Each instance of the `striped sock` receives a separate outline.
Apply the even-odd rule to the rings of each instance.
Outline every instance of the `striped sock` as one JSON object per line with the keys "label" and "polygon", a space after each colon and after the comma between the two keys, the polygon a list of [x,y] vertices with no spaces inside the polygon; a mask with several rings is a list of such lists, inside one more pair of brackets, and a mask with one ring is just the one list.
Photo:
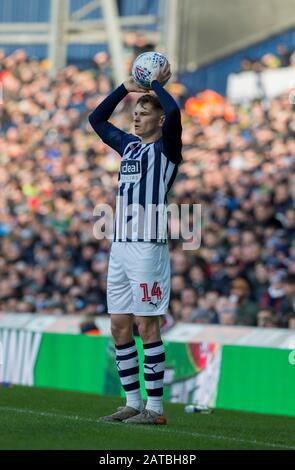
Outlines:
{"label": "striped sock", "polygon": [[125,391],[127,400],[126,405],[134,408],[139,410],[143,410],[143,403],[140,392],[139,373],[138,356],[136,347],[134,339],[133,341],[124,345],[116,346],[116,362],[117,368],[120,378],[121,383]]}
{"label": "striped sock", "polygon": [[148,397],[146,408],[147,409],[154,411],[160,414],[163,414],[163,385],[165,366],[165,355],[164,346],[162,340],[154,343],[144,345],[144,370],[145,386]]}

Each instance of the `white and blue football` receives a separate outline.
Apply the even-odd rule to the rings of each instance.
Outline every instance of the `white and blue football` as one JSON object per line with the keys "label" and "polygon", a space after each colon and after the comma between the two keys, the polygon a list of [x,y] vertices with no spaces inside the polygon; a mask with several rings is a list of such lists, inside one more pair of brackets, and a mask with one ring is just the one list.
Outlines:
{"label": "white and blue football", "polygon": [[[158,61],[162,67],[167,61],[166,57],[160,53],[156,52],[146,52],[139,55],[135,60],[133,64],[132,71],[132,76],[137,84],[142,87],[148,90],[150,89],[150,80],[152,73],[157,67]],[[164,82],[160,84],[164,86],[168,80]]]}

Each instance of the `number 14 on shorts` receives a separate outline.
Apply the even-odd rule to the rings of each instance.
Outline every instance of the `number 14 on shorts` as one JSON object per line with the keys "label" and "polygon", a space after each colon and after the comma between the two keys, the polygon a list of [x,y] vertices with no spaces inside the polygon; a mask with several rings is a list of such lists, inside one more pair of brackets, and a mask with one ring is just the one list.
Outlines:
{"label": "number 14 on shorts", "polygon": [[159,285],[158,286],[158,282],[154,282],[151,291],[151,296],[149,295],[148,284],[146,283],[141,283],[140,286],[143,290],[143,296],[141,300],[144,302],[150,302],[152,297],[156,296],[158,301],[162,299],[162,292]]}

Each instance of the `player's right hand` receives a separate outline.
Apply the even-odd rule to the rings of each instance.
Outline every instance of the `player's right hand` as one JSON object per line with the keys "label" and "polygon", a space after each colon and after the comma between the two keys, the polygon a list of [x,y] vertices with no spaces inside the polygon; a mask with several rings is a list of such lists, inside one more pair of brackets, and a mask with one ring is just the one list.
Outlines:
{"label": "player's right hand", "polygon": [[135,92],[148,93],[149,91],[144,88],[140,87],[135,81],[132,76],[129,76],[123,83],[123,84],[128,92]]}
{"label": "player's right hand", "polygon": [[153,73],[152,74],[150,79],[150,83],[152,83],[153,80],[157,80],[160,84],[165,83],[169,80],[172,74],[171,72],[170,65],[167,61],[163,66],[161,66],[159,61],[158,60],[157,66]]}

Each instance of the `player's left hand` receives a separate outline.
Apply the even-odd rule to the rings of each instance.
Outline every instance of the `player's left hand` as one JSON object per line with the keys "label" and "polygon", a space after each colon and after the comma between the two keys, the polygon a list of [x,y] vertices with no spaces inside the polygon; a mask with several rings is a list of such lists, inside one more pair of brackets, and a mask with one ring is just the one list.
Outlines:
{"label": "player's left hand", "polygon": [[150,82],[151,84],[153,80],[157,80],[160,84],[163,83],[167,82],[170,78],[172,74],[171,72],[170,65],[168,61],[162,66],[161,66],[159,61],[158,60],[157,67],[154,71],[151,76]]}
{"label": "player's left hand", "polygon": [[133,92],[148,93],[148,90],[139,86],[135,81],[132,76],[130,76],[125,80],[123,84],[128,92]]}

